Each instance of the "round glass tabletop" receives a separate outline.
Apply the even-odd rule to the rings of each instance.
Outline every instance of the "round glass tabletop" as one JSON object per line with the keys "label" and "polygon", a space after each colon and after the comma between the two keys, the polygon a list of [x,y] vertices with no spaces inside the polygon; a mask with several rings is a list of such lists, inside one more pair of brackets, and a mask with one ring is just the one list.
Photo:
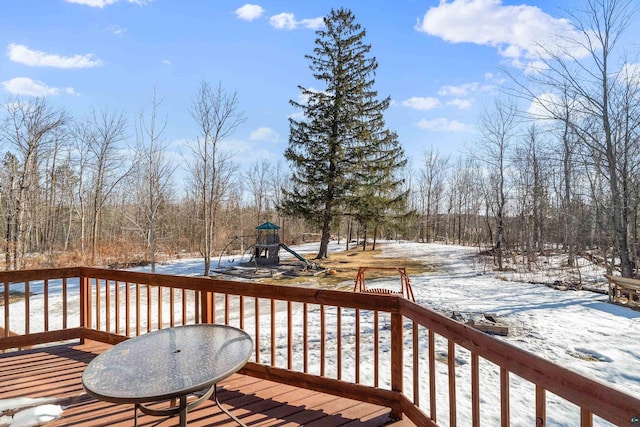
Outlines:
{"label": "round glass tabletop", "polygon": [[84,371],[82,378],[83,385],[88,393],[99,399],[119,403],[143,403],[169,399],[198,391],[217,383],[242,368],[251,355],[253,344],[251,337],[243,331],[232,326],[209,324],[197,324],[164,329],[145,334],[120,343],[93,359]]}

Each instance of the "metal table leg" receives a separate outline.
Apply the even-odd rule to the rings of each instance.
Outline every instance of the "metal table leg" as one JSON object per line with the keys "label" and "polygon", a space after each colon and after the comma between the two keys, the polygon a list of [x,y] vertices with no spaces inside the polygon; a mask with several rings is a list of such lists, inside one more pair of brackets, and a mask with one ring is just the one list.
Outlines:
{"label": "metal table leg", "polygon": [[214,390],[213,394],[216,405],[221,409],[221,411],[228,415],[228,416],[239,424],[239,425],[243,427],[248,427],[230,412],[223,407],[220,403],[217,396],[217,389],[216,385],[213,386]]}

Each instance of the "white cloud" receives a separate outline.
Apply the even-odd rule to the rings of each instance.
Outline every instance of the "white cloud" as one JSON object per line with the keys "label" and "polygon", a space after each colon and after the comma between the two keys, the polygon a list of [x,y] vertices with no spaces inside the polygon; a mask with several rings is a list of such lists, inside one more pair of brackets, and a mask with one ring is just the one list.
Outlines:
{"label": "white cloud", "polygon": [[[65,0],[66,2],[84,5],[91,7],[103,8],[121,1],[122,0]],[[126,2],[135,4],[143,6],[154,0],[125,0]]]}
{"label": "white cloud", "polygon": [[423,98],[425,97],[412,97],[402,102],[403,106],[411,108],[418,110],[424,110],[422,111],[431,110],[440,107],[441,105],[440,101],[436,98],[432,97]]}
{"label": "white cloud", "polygon": [[102,61],[91,54],[67,56],[62,56],[55,54],[50,54],[40,51],[32,50],[26,46],[13,43],[8,45],[8,56],[10,60],[19,63],[30,66],[65,68],[85,68],[94,67],[102,65]]}
{"label": "white cloud", "polygon": [[324,25],[324,18],[322,17],[319,17],[315,18],[307,19],[303,19],[298,23],[305,28],[315,30],[322,28]]}
{"label": "white cloud", "polygon": [[449,85],[442,86],[437,93],[441,96],[467,96],[471,92],[475,92],[479,84],[476,82],[470,83],[458,85],[457,86]]}
{"label": "white cloud", "polygon": [[461,110],[465,110],[471,108],[472,104],[472,101],[468,99],[463,99],[457,98],[450,101],[446,102],[446,105],[450,106],[454,106]]}
{"label": "white cloud", "polygon": [[280,14],[271,16],[268,23],[273,27],[277,29],[293,30],[299,27],[316,30],[324,26],[324,18],[320,17],[307,19],[296,21],[294,13],[280,13]]}
{"label": "white cloud", "polygon": [[268,127],[261,127],[251,132],[249,140],[254,141],[278,142],[280,136],[277,132],[272,129]]}
{"label": "white cloud", "polygon": [[173,63],[168,59],[162,59],[162,61],[161,61],[163,65],[170,65]]}
{"label": "white cloud", "polygon": [[630,64],[625,64],[620,72],[621,77],[623,78],[626,83],[632,86],[640,86],[640,63],[632,63]]}
{"label": "white cloud", "polygon": [[452,85],[446,85],[441,87],[438,92],[438,95],[443,96],[448,96],[463,97],[467,96],[472,93],[481,92],[489,92],[495,89],[495,85],[483,85],[477,82],[468,83],[462,84],[456,86]]}
{"label": "white cloud", "polygon": [[436,132],[472,132],[472,127],[457,120],[450,120],[446,118],[439,118],[431,120],[422,119],[416,124],[423,129]]}
{"label": "white cloud", "polygon": [[305,117],[305,116],[304,112],[300,111],[293,113],[287,117],[296,121],[302,121]]}
{"label": "white cloud", "polygon": [[70,95],[77,95],[74,89],[70,87],[62,89],[48,86],[43,82],[34,80],[26,77],[18,77],[2,82],[4,89],[8,92],[15,95],[23,95],[40,97],[49,96],[55,96],[59,94],[61,90]]}
{"label": "white cloud", "polygon": [[107,27],[107,30],[117,35],[119,35],[124,34],[127,30],[127,28],[121,27],[119,25],[115,24]]}
{"label": "white cloud", "polygon": [[259,18],[263,14],[264,10],[261,6],[257,5],[250,4],[246,4],[241,7],[235,10],[235,13],[238,18],[248,21],[252,21]]}
{"label": "white cloud", "polygon": [[[302,92],[300,92],[298,96],[298,103],[302,105],[308,105],[309,101],[309,94]],[[319,90],[311,86],[307,88],[308,91],[314,93],[321,93],[327,96],[331,96],[328,92]]]}
{"label": "white cloud", "polygon": [[563,111],[562,100],[558,95],[551,93],[542,93],[533,99],[526,112],[533,118],[540,121],[551,120],[555,117],[561,116]]}
{"label": "white cloud", "polygon": [[282,14],[275,15],[270,17],[269,22],[271,26],[277,29],[295,29],[297,25],[294,14],[292,13],[280,13]]}
{"label": "white cloud", "polygon": [[535,6],[523,5],[503,5],[502,0],[441,0],[438,6],[430,8],[416,26],[416,30],[435,36],[452,43],[471,43],[495,47],[501,56],[511,61],[512,65],[526,68],[528,63],[546,56],[551,49],[556,53],[569,52],[578,57],[585,55],[587,51],[566,40],[581,40],[581,36],[569,20],[554,18]]}

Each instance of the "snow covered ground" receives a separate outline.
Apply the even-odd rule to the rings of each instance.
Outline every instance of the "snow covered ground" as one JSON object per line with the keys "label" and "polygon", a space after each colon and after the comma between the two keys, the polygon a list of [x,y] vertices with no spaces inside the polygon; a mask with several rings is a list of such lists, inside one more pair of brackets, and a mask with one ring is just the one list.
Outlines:
{"label": "snow covered ground", "polygon": [[[419,260],[433,268],[434,272],[410,276],[417,303],[447,315],[455,311],[496,313],[510,328],[509,336],[500,338],[551,361],[610,385],[640,398],[640,313],[607,303],[607,296],[586,291],[559,291],[542,285],[516,281],[516,277],[492,271],[477,255],[479,249],[452,245],[424,244],[409,242],[383,242],[380,264],[384,264],[384,258],[407,257]],[[481,412],[483,425],[499,425],[499,394],[497,370],[486,362],[481,362]],[[512,425],[534,425],[533,403],[534,393],[532,385],[511,377],[512,403]],[[470,364],[468,354],[462,350],[455,354],[460,365],[457,369],[458,422],[462,425],[470,425],[469,406],[463,402],[470,402]],[[579,418],[578,409],[572,405],[548,395],[548,426],[574,426]],[[202,275],[202,259],[182,259],[157,266],[156,273],[192,275]],[[446,394],[438,395],[438,422],[445,427],[448,423],[448,404]],[[438,390],[447,391],[447,363],[437,363]],[[398,287],[398,278],[375,280],[375,287]],[[293,247],[298,253],[307,254],[317,251],[317,244],[306,244]],[[425,380],[421,390],[421,406],[428,408],[428,388]],[[371,372],[367,370],[366,361],[362,361],[362,383],[368,383]],[[22,303],[11,304],[11,315],[19,320]],[[603,272],[590,268],[583,278],[590,274],[593,280],[601,280]],[[345,354],[342,360],[346,371],[353,362],[353,355]],[[286,336],[286,323],[280,319],[278,335]],[[230,257],[222,260],[225,267],[241,261]],[[438,354],[446,351],[446,343],[442,340],[437,344]],[[309,323],[319,323],[317,313],[309,313]],[[343,245],[332,242],[330,252],[344,249]],[[406,389],[411,390],[411,379],[409,374],[405,380]],[[50,302],[50,311],[56,311],[55,302]],[[33,311],[37,303],[35,296],[31,301]],[[38,286],[35,282],[30,290],[38,292]],[[595,425],[609,425],[596,419]],[[149,271],[148,266],[134,270]],[[370,343],[364,342],[363,354]],[[522,405],[528,412],[517,410]],[[346,284],[338,284],[336,288],[344,288]],[[50,282],[50,290],[57,285]],[[4,310],[0,306],[0,319]],[[284,348],[278,352],[286,353]]]}
{"label": "snow covered ground", "polygon": [[[474,312],[494,312],[510,327],[509,336],[502,339],[551,361],[612,386],[640,398],[640,312],[607,303],[607,296],[586,291],[559,291],[542,285],[506,280],[503,274],[487,270],[485,265],[477,256],[477,249],[448,245],[401,243],[388,243],[383,248],[383,256],[391,257],[401,255],[423,260],[438,271],[411,278],[417,303],[448,315],[454,310]],[[554,405],[552,401],[547,411],[551,419],[547,425],[576,425],[577,410],[569,405]],[[511,413],[515,425],[533,425],[533,419],[528,419],[532,414]],[[490,399],[498,403],[497,391]],[[492,419],[498,426],[498,419]],[[520,398],[524,395],[513,393]]]}

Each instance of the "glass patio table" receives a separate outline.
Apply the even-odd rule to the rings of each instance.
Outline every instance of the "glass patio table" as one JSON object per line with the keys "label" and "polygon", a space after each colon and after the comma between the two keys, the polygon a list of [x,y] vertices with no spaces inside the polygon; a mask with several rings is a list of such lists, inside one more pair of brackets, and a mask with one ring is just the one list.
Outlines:
{"label": "glass patio table", "polygon": [[[253,346],[252,338],[244,331],[231,326],[211,324],[196,324],[158,330],[121,342],[92,360],[83,373],[82,379],[83,385],[88,394],[100,400],[116,403],[134,403],[134,425],[137,425],[137,411],[154,416],[180,416],[180,427],[187,425],[187,412],[213,395],[217,406],[240,425],[244,425],[239,419],[221,406],[216,394],[216,384],[241,369],[249,359]],[[160,409],[152,408],[147,404],[168,401],[168,407]],[[204,393],[195,400],[188,402],[188,396]]]}

